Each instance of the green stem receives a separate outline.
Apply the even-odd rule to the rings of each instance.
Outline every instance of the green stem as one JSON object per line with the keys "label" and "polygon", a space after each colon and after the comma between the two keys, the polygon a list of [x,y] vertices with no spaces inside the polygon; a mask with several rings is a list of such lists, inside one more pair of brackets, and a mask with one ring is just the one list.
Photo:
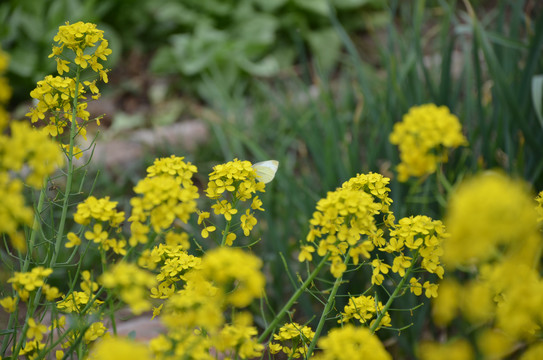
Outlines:
{"label": "green stem", "polygon": [[227,221],[223,234],[223,236],[221,242],[221,247],[225,247],[224,246],[226,242],[227,235],[228,235],[231,223],[231,219],[230,221]]}
{"label": "green stem", "polygon": [[386,314],[388,310],[399,293],[403,288],[407,280],[410,276],[413,271],[414,266],[418,259],[418,256],[415,256],[410,266],[406,271],[405,275],[401,279],[394,291],[389,298],[387,302],[373,324],[370,328],[370,331],[374,334],[377,329],[381,321]]}
{"label": "green stem", "polygon": [[73,100],[72,109],[71,129],[70,130],[67,172],[66,186],[59,227],[56,235],[56,239],[54,251],[49,260],[49,267],[53,268],[57,260],[64,235],[65,226],[69,204],[69,197],[70,197],[73,180],[74,164],[73,165],[74,142],[77,131],[76,120],[78,100],[78,90],[80,82],[80,68],[78,67],[76,71],[74,96]]}
{"label": "green stem", "polygon": [[[325,321],[327,316],[330,312],[335,302],[335,298],[340,285],[342,283],[343,277],[341,276],[335,279],[335,281],[331,292],[322,313],[314,335],[312,340],[308,348],[306,355],[309,360],[312,354],[324,326]],[[350,258],[349,254],[348,252],[346,256],[343,264],[347,264]]]}
{"label": "green stem", "polygon": [[272,331],[276,328],[278,323],[282,320],[282,318],[286,313],[290,309],[294,303],[301,295],[313,281],[314,279],[322,269],[331,254],[327,253],[321,260],[317,266],[309,276],[291,297],[289,300],[279,312],[258,339],[259,343],[263,342]]}
{"label": "green stem", "polygon": [[[42,211],[45,198],[46,190],[48,179],[44,179],[44,182],[41,189],[36,210],[32,227],[29,232],[31,232],[28,247],[28,258],[31,259],[37,234],[37,230],[40,225],[41,221],[40,215]],[[28,269],[29,260],[24,265],[22,272],[26,272]]]}

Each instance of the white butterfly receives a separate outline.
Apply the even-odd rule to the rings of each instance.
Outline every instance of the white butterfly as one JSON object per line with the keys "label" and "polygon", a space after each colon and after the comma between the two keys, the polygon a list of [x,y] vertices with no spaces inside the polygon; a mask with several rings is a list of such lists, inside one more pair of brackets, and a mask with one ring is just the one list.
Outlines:
{"label": "white butterfly", "polygon": [[279,162],[275,160],[269,160],[267,161],[259,162],[252,165],[253,168],[257,174],[257,180],[266,184],[270,182],[274,179],[276,173],[279,165]]}

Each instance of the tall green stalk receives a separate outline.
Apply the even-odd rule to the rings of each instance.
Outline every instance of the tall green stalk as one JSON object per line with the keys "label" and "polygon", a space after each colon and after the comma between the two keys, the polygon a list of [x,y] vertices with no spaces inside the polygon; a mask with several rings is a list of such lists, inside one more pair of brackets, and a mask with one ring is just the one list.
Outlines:
{"label": "tall green stalk", "polygon": [[[327,316],[330,312],[335,302],[335,298],[340,285],[343,280],[343,276],[339,276],[335,281],[331,292],[328,298],[324,309],[323,310],[313,338],[310,344],[306,354],[308,359],[311,356],[322,331]],[[346,258],[345,256],[344,264],[347,264],[350,258],[348,252]]]}
{"label": "tall green stalk", "polygon": [[275,317],[258,339],[258,343],[262,343],[267,337],[276,327],[288,310],[292,307],[295,302],[308,287],[313,281],[318,274],[322,269],[331,254],[327,253],[321,260],[317,266],[309,276],[291,297],[287,303],[283,307]]}
{"label": "tall green stalk", "polygon": [[74,166],[73,162],[74,152],[74,140],[77,133],[76,118],[77,114],[78,96],[78,90],[80,82],[80,74],[81,70],[78,66],[76,69],[74,94],[72,108],[72,117],[69,142],[68,159],[66,179],[66,186],[65,190],[61,216],[56,236],[54,251],[48,262],[48,267],[53,268],[56,263],[64,236],[65,226],[68,211],[69,203],[73,180]]}

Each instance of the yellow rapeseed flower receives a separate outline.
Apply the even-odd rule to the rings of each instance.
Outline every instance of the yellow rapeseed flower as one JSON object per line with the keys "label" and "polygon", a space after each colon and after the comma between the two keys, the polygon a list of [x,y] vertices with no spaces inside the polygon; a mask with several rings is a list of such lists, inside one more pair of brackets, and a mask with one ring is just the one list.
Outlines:
{"label": "yellow rapeseed flower", "polygon": [[281,351],[291,358],[306,358],[309,346],[314,337],[314,331],[308,326],[303,326],[295,322],[284,324],[273,336],[273,341],[269,345],[270,351],[277,353]]}
{"label": "yellow rapeseed flower", "polygon": [[419,358],[422,360],[448,359],[446,360],[471,360],[475,358],[474,352],[468,341],[463,339],[459,339],[446,343],[428,342],[430,341],[422,342],[419,346]]}
{"label": "yellow rapeseed flower", "polygon": [[149,290],[156,285],[156,278],[149,272],[140,268],[135,264],[124,262],[119,262],[101,275],[99,282],[106,288],[113,289],[119,293],[122,300],[129,305],[133,313],[137,315],[152,308],[152,304],[148,299]]}
{"label": "yellow rapeseed flower", "polygon": [[409,109],[408,113],[404,115],[401,122],[396,123],[389,138],[391,143],[399,146],[401,163],[397,167],[399,181],[405,181],[411,176],[419,177],[435,172],[438,164],[447,162],[449,149],[467,145],[467,141],[461,132],[461,125],[459,119],[449,111],[448,107],[432,104],[416,106]]}
{"label": "yellow rapeseed flower", "polygon": [[371,333],[369,329],[365,327],[357,327],[349,324],[341,328],[333,328],[325,337],[321,337],[318,342],[318,347],[323,350],[311,359],[320,360],[353,359],[378,360],[391,360],[392,358],[388,352],[387,352],[377,336]]}
{"label": "yellow rapeseed flower", "polygon": [[347,269],[341,258],[348,250],[354,262],[358,263],[359,258],[369,258],[369,253],[374,247],[373,240],[380,237],[376,224],[375,217],[384,206],[374,202],[374,196],[355,188],[345,187],[328,193],[326,198],[319,200],[310,223],[310,229],[306,239],[310,245],[318,241],[318,253],[321,257],[330,252],[332,264],[331,271],[335,277],[339,277]]}
{"label": "yellow rapeseed flower", "polygon": [[88,360],[149,360],[153,359],[150,351],[146,345],[125,338],[115,337],[109,337],[98,342],[92,349],[87,359]]}
{"label": "yellow rapeseed flower", "polygon": [[527,185],[497,172],[486,172],[462,183],[452,195],[447,208],[447,213],[445,221],[451,236],[444,241],[444,252],[443,259],[445,263],[454,266],[462,264],[478,264],[502,256],[504,250],[510,256],[516,256],[531,263],[537,260],[532,257],[538,253],[537,249],[541,241],[541,236],[538,230],[537,217],[532,198],[527,189]]}
{"label": "yellow rapeseed flower", "polygon": [[237,307],[243,307],[249,305],[253,299],[260,298],[264,292],[265,279],[260,270],[262,266],[262,261],[257,257],[245,252],[241,249],[222,247],[207,252],[202,259],[201,267],[196,272],[205,279],[214,283],[223,292],[226,302]]}

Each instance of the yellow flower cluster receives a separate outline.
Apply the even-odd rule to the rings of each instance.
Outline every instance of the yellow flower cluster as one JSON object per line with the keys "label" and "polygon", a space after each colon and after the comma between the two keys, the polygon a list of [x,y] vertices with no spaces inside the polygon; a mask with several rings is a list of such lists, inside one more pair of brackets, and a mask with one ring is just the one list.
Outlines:
{"label": "yellow flower cluster", "polygon": [[[390,241],[385,247],[380,250],[396,255],[391,270],[403,277],[406,269],[410,267],[415,260],[419,257],[421,258],[421,267],[429,273],[434,273],[443,279],[444,269],[439,260],[443,254],[442,244],[444,240],[448,235],[445,231],[445,227],[441,221],[432,219],[426,216],[417,215],[400,219],[398,223],[394,225],[390,232]],[[421,286],[415,279],[411,279],[411,291],[417,295],[420,295],[423,287],[427,289],[425,293],[427,297],[437,297],[437,285],[431,285],[428,282]],[[374,267],[374,273],[372,279],[372,283],[382,283],[382,278],[376,282],[376,278],[379,277],[379,271],[377,267]],[[406,256],[404,252],[409,252],[412,256]]]}
{"label": "yellow flower cluster", "polygon": [[198,270],[194,272],[198,277],[202,277],[208,281],[212,281],[219,290],[226,303],[236,307],[243,307],[248,306],[255,298],[260,298],[263,294],[265,283],[265,279],[260,270],[262,266],[262,261],[257,257],[237,248],[232,249],[222,247],[210,251],[206,253]]}
{"label": "yellow flower cluster", "polygon": [[208,188],[206,190],[207,196],[211,199],[218,199],[223,197],[225,192],[232,194],[235,199],[246,201],[251,198],[253,193],[264,191],[265,185],[263,182],[257,181],[257,175],[250,162],[236,159],[224,164],[220,164],[214,167],[212,172],[209,176]]}
{"label": "yellow flower cluster", "polygon": [[310,327],[301,325],[294,322],[283,325],[273,337],[274,342],[269,343],[269,350],[271,354],[276,354],[282,351],[284,354],[290,358],[307,358],[310,343],[313,339],[315,333]]}
{"label": "yellow flower cluster", "polygon": [[[142,267],[153,269],[160,265],[160,271],[156,276],[158,286],[151,288],[151,297],[161,299],[167,299],[177,291],[179,282],[186,279],[185,274],[193,268],[198,268],[201,262],[201,258],[188,254],[185,246],[177,244],[160,244],[151,250],[147,250],[142,253],[139,262]],[[171,237],[173,233],[171,232],[166,235]]]}
{"label": "yellow flower cluster", "polygon": [[[94,222],[92,231],[85,231],[85,238],[99,245],[99,248],[105,251],[112,250],[117,254],[123,255],[127,253],[125,249],[126,244],[126,240],[119,240],[110,237],[107,227],[118,230],[125,219],[125,213],[116,210],[118,202],[110,201],[109,197],[99,198],[91,196],[78,204],[76,213],[74,215],[74,221],[79,224],[87,226]],[[70,232],[66,235],[68,240],[65,245],[68,249],[81,244],[81,240],[74,232]]]}
{"label": "yellow flower cluster", "polygon": [[480,264],[492,259],[502,256],[502,249],[510,247],[509,255],[515,253],[530,264],[537,260],[532,257],[538,253],[537,248],[541,240],[537,223],[537,213],[535,209],[533,200],[527,190],[527,185],[496,172],[486,172],[462,183],[449,201],[447,213],[445,220],[451,236],[444,244],[444,251],[443,260],[447,265],[454,266],[465,264]]}
{"label": "yellow flower cluster", "polygon": [[364,327],[357,327],[349,324],[341,328],[334,328],[326,336],[319,339],[318,345],[323,351],[312,358],[313,360],[357,359],[372,360],[392,360],[390,354],[386,351],[376,335],[372,334],[370,330]]}
{"label": "yellow flower cluster", "polygon": [[86,360],[152,360],[151,353],[146,345],[134,341],[126,338],[116,337],[109,337],[98,342],[92,349]]}
{"label": "yellow flower cluster", "polygon": [[[379,210],[383,215],[384,214],[392,215],[389,208],[393,201],[389,196],[391,189],[387,187],[391,180],[378,173],[369,172],[368,174],[358,174],[342,184],[342,188],[348,188],[354,190],[362,191],[371,195],[374,197],[374,202],[382,204]],[[391,219],[393,222],[393,217]]]}
{"label": "yellow flower cluster", "polygon": [[118,202],[114,201],[110,201],[110,197],[108,196],[99,199],[93,196],[90,196],[77,206],[77,211],[74,215],[74,221],[79,224],[84,225],[89,225],[92,220],[102,223],[109,223],[109,226],[114,228],[119,227],[121,223],[125,220],[125,213],[117,211],[116,209]]}
{"label": "yellow flower cluster", "polygon": [[21,251],[25,251],[26,243],[24,236],[18,229],[20,225],[31,226],[33,213],[32,208],[26,207],[23,192],[25,183],[35,188],[41,188],[45,179],[55,171],[63,162],[63,156],[57,145],[44,134],[31,128],[27,123],[14,121],[10,123],[9,115],[3,105],[8,101],[11,95],[11,90],[3,74],[7,67],[8,57],[0,50],[0,199],[0,234],[7,234],[15,248]]}
{"label": "yellow flower cluster", "polygon": [[[55,57],[57,64],[57,71],[60,76],[46,76],[44,80],[38,82],[37,86],[29,95],[38,101],[37,105],[27,113],[33,123],[46,118],[46,113],[51,113],[46,122],[46,130],[50,135],[55,137],[63,133],[65,128],[73,121],[74,99],[78,99],[75,110],[76,116],[83,120],[82,124],[76,123],[78,133],[85,137],[86,133],[85,126],[89,119],[89,113],[86,109],[87,103],[80,103],[79,100],[86,100],[85,94],[90,91],[93,99],[99,98],[100,94],[95,80],[79,82],[79,71],[90,67],[94,72],[98,73],[101,80],[108,83],[107,71],[100,62],[106,60],[111,53],[107,40],[103,38],[103,31],[97,29],[95,24],[79,22],[71,25],[67,23],[63,26],[59,27],[59,31],[54,39],[56,43],[49,57]],[[65,73],[71,72],[69,65],[73,62],[78,69],[73,77],[61,77]],[[67,54],[63,53],[65,49],[70,49],[74,54]],[[67,59],[73,57],[72,61]]]}
{"label": "yellow flower cluster", "polygon": [[[252,323],[250,315],[237,311],[232,323],[226,323],[225,312],[228,308],[242,308],[248,306],[254,299],[262,296],[264,289],[264,277],[260,271],[262,264],[260,259],[237,248],[223,247],[208,251],[203,257],[200,265],[195,267],[184,276],[186,280],[183,289],[177,291],[167,299],[161,312],[161,319],[168,329],[167,336],[158,337],[151,342],[154,353],[172,352],[180,357],[189,352],[194,357],[201,352],[209,354],[209,348],[212,346],[224,353],[235,352],[242,358],[251,358],[260,356],[263,348],[255,339],[257,332]],[[200,350],[191,348],[190,343],[198,343]],[[212,358],[202,354],[203,359]]]}
{"label": "yellow flower cluster", "polygon": [[148,177],[157,177],[161,175],[166,175],[175,177],[176,181],[185,188],[190,188],[194,185],[192,179],[193,175],[197,173],[197,167],[190,162],[185,162],[184,157],[180,157],[173,155],[167,158],[159,158],[155,160],[153,164],[147,168]]}
{"label": "yellow flower cluster", "polygon": [[33,130],[27,123],[21,122],[12,122],[10,128],[11,136],[0,136],[0,168],[4,171],[11,171],[20,172],[24,167],[27,174],[23,181],[35,188],[41,188],[44,179],[55,171],[57,167],[63,163],[63,157],[61,152],[57,145],[53,142],[44,134],[38,131]]}
{"label": "yellow flower cluster", "polygon": [[474,360],[474,353],[468,341],[463,339],[458,339],[445,344],[439,344],[431,342],[422,342],[419,347],[419,356],[421,360],[447,359],[456,360]]}
{"label": "yellow flower cluster", "polygon": [[[471,179],[460,185],[450,200],[446,220],[451,235],[444,243],[444,260],[448,266],[470,272],[463,283],[450,278],[440,284],[441,295],[433,301],[433,316],[436,323],[444,327],[460,315],[471,324],[490,324],[475,333],[475,350],[466,345],[465,354],[481,353],[484,358],[504,358],[513,353],[523,341],[528,347],[526,354],[537,354],[540,350],[532,344],[538,338],[543,322],[541,307],[543,300],[543,279],[538,270],[540,258],[542,239],[539,229],[537,212],[526,185],[497,172],[487,172]],[[420,351],[426,354],[423,359],[429,359],[453,346],[449,344],[440,345],[432,343]],[[461,358],[474,358],[466,356]]]}
{"label": "yellow flower cluster", "polygon": [[[254,211],[265,211],[261,206],[262,202],[255,194],[258,192],[265,192],[265,183],[258,180],[258,176],[249,161],[242,161],[236,159],[224,164],[220,164],[214,167],[212,172],[209,176],[209,182],[206,191],[207,197],[216,201],[212,208],[216,215],[222,215],[229,224],[233,220],[233,215],[238,214],[238,207],[239,202],[247,202],[252,199],[251,205],[246,210],[244,214],[240,216],[239,226],[242,230],[245,236],[249,236],[251,231],[257,223],[257,219],[254,215]],[[198,224],[203,224],[202,235],[203,238],[207,238],[211,232],[216,231],[216,226],[207,220],[210,216],[209,212],[199,212]],[[237,237],[235,233],[238,223],[231,227],[228,225],[227,229],[228,231],[224,236],[223,244],[230,246]]]}
{"label": "yellow flower cluster", "polygon": [[[52,269],[39,266],[27,272],[15,272],[12,277],[9,278],[7,282],[12,284],[12,288],[16,291],[18,296],[21,300],[27,302],[31,294],[32,294],[40,288],[42,288],[43,292],[48,300],[53,300],[57,297],[61,297],[56,287],[52,287],[46,284],[45,280],[53,271]],[[6,301],[6,304],[12,303],[12,301]]]}
{"label": "yellow flower cluster", "polygon": [[[338,320],[338,323],[344,323],[353,318],[359,321],[362,325],[371,327],[373,324],[378,314],[382,313],[383,309],[383,304],[372,296],[361,295],[357,297],[350,297],[348,304],[344,307],[344,311],[342,314],[342,319]],[[379,324],[378,329],[382,326],[391,327],[391,318],[387,311]]]}
{"label": "yellow flower cluster", "polygon": [[72,50],[75,55],[74,63],[84,69],[90,66],[94,72],[99,73],[101,79],[107,83],[107,72],[99,60],[105,61],[112,52],[108,47],[108,41],[103,38],[103,31],[96,28],[96,25],[91,23],[83,23],[82,21],[70,25],[68,21],[65,26],[60,26],[57,35],[53,38],[57,45],[53,47],[52,52],[49,57],[55,57],[57,64],[57,70],[60,75],[69,71],[68,65],[71,63],[66,60],[62,60],[60,56],[66,48]]}
{"label": "yellow flower cluster", "polygon": [[193,173],[198,169],[189,163],[184,163],[182,158],[172,156],[166,159],[157,159],[153,165],[149,168],[147,177],[139,182],[133,190],[142,197],[133,197],[130,202],[133,210],[128,220],[132,222],[131,227],[132,235],[130,239],[130,245],[135,246],[139,243],[147,243],[149,228],[146,224],[148,220],[155,232],[159,233],[171,227],[176,218],[186,223],[192,213],[196,212],[196,200],[199,196],[197,187],[193,185],[191,178]]}
{"label": "yellow flower cluster", "polygon": [[83,271],[81,274],[82,281],[80,283],[80,287],[82,291],[72,291],[69,295],[63,296],[62,300],[57,303],[57,309],[63,312],[70,313],[76,312],[77,313],[82,313],[83,311],[89,304],[91,301],[91,306],[87,309],[88,313],[93,313],[98,312],[100,305],[104,302],[95,298],[97,290],[99,289],[98,283],[94,282],[90,271]]}
{"label": "yellow flower cluster", "polygon": [[399,181],[406,181],[411,176],[419,177],[436,172],[437,164],[448,162],[448,149],[466,145],[467,141],[461,132],[461,125],[458,118],[450,112],[447,107],[433,104],[426,104],[413,107],[403,117],[402,121],[395,124],[389,139],[392,144],[399,146],[401,163],[397,167]]}
{"label": "yellow flower cluster", "polygon": [[236,315],[233,324],[225,325],[220,331],[213,343],[213,347],[221,354],[228,355],[233,359],[237,357],[244,359],[260,358],[265,347],[258,342],[255,336],[258,334],[257,330],[252,324],[252,317],[248,314],[242,313]]}
{"label": "yellow flower cluster", "polygon": [[[82,291],[72,291],[69,295],[63,296],[62,300],[57,303],[57,309],[63,312],[68,313],[82,313],[84,309],[87,309],[87,313],[91,314],[98,312],[103,301],[94,298],[94,294],[88,292]],[[87,308],[90,302],[91,306]]]}
{"label": "yellow flower cluster", "polygon": [[337,278],[341,276],[347,267],[341,256],[348,252],[354,263],[358,264],[360,258],[370,258],[369,252],[373,250],[375,246],[372,239],[376,241],[380,237],[374,216],[378,214],[383,205],[374,201],[374,197],[366,192],[347,188],[339,188],[335,191],[329,192],[326,198],[319,200],[310,223],[310,229],[306,239],[310,245],[302,247],[301,259],[309,259],[307,253],[314,251],[312,244],[319,240],[317,253],[321,256],[329,253],[332,264],[331,269],[332,274]]}
{"label": "yellow flower cluster", "polygon": [[124,262],[119,262],[102,274],[99,280],[104,287],[110,289],[115,289],[118,293],[121,300],[128,304],[133,313],[137,315],[152,308],[152,305],[148,298],[149,290],[156,285],[156,279],[151,273],[141,269],[135,264]]}

